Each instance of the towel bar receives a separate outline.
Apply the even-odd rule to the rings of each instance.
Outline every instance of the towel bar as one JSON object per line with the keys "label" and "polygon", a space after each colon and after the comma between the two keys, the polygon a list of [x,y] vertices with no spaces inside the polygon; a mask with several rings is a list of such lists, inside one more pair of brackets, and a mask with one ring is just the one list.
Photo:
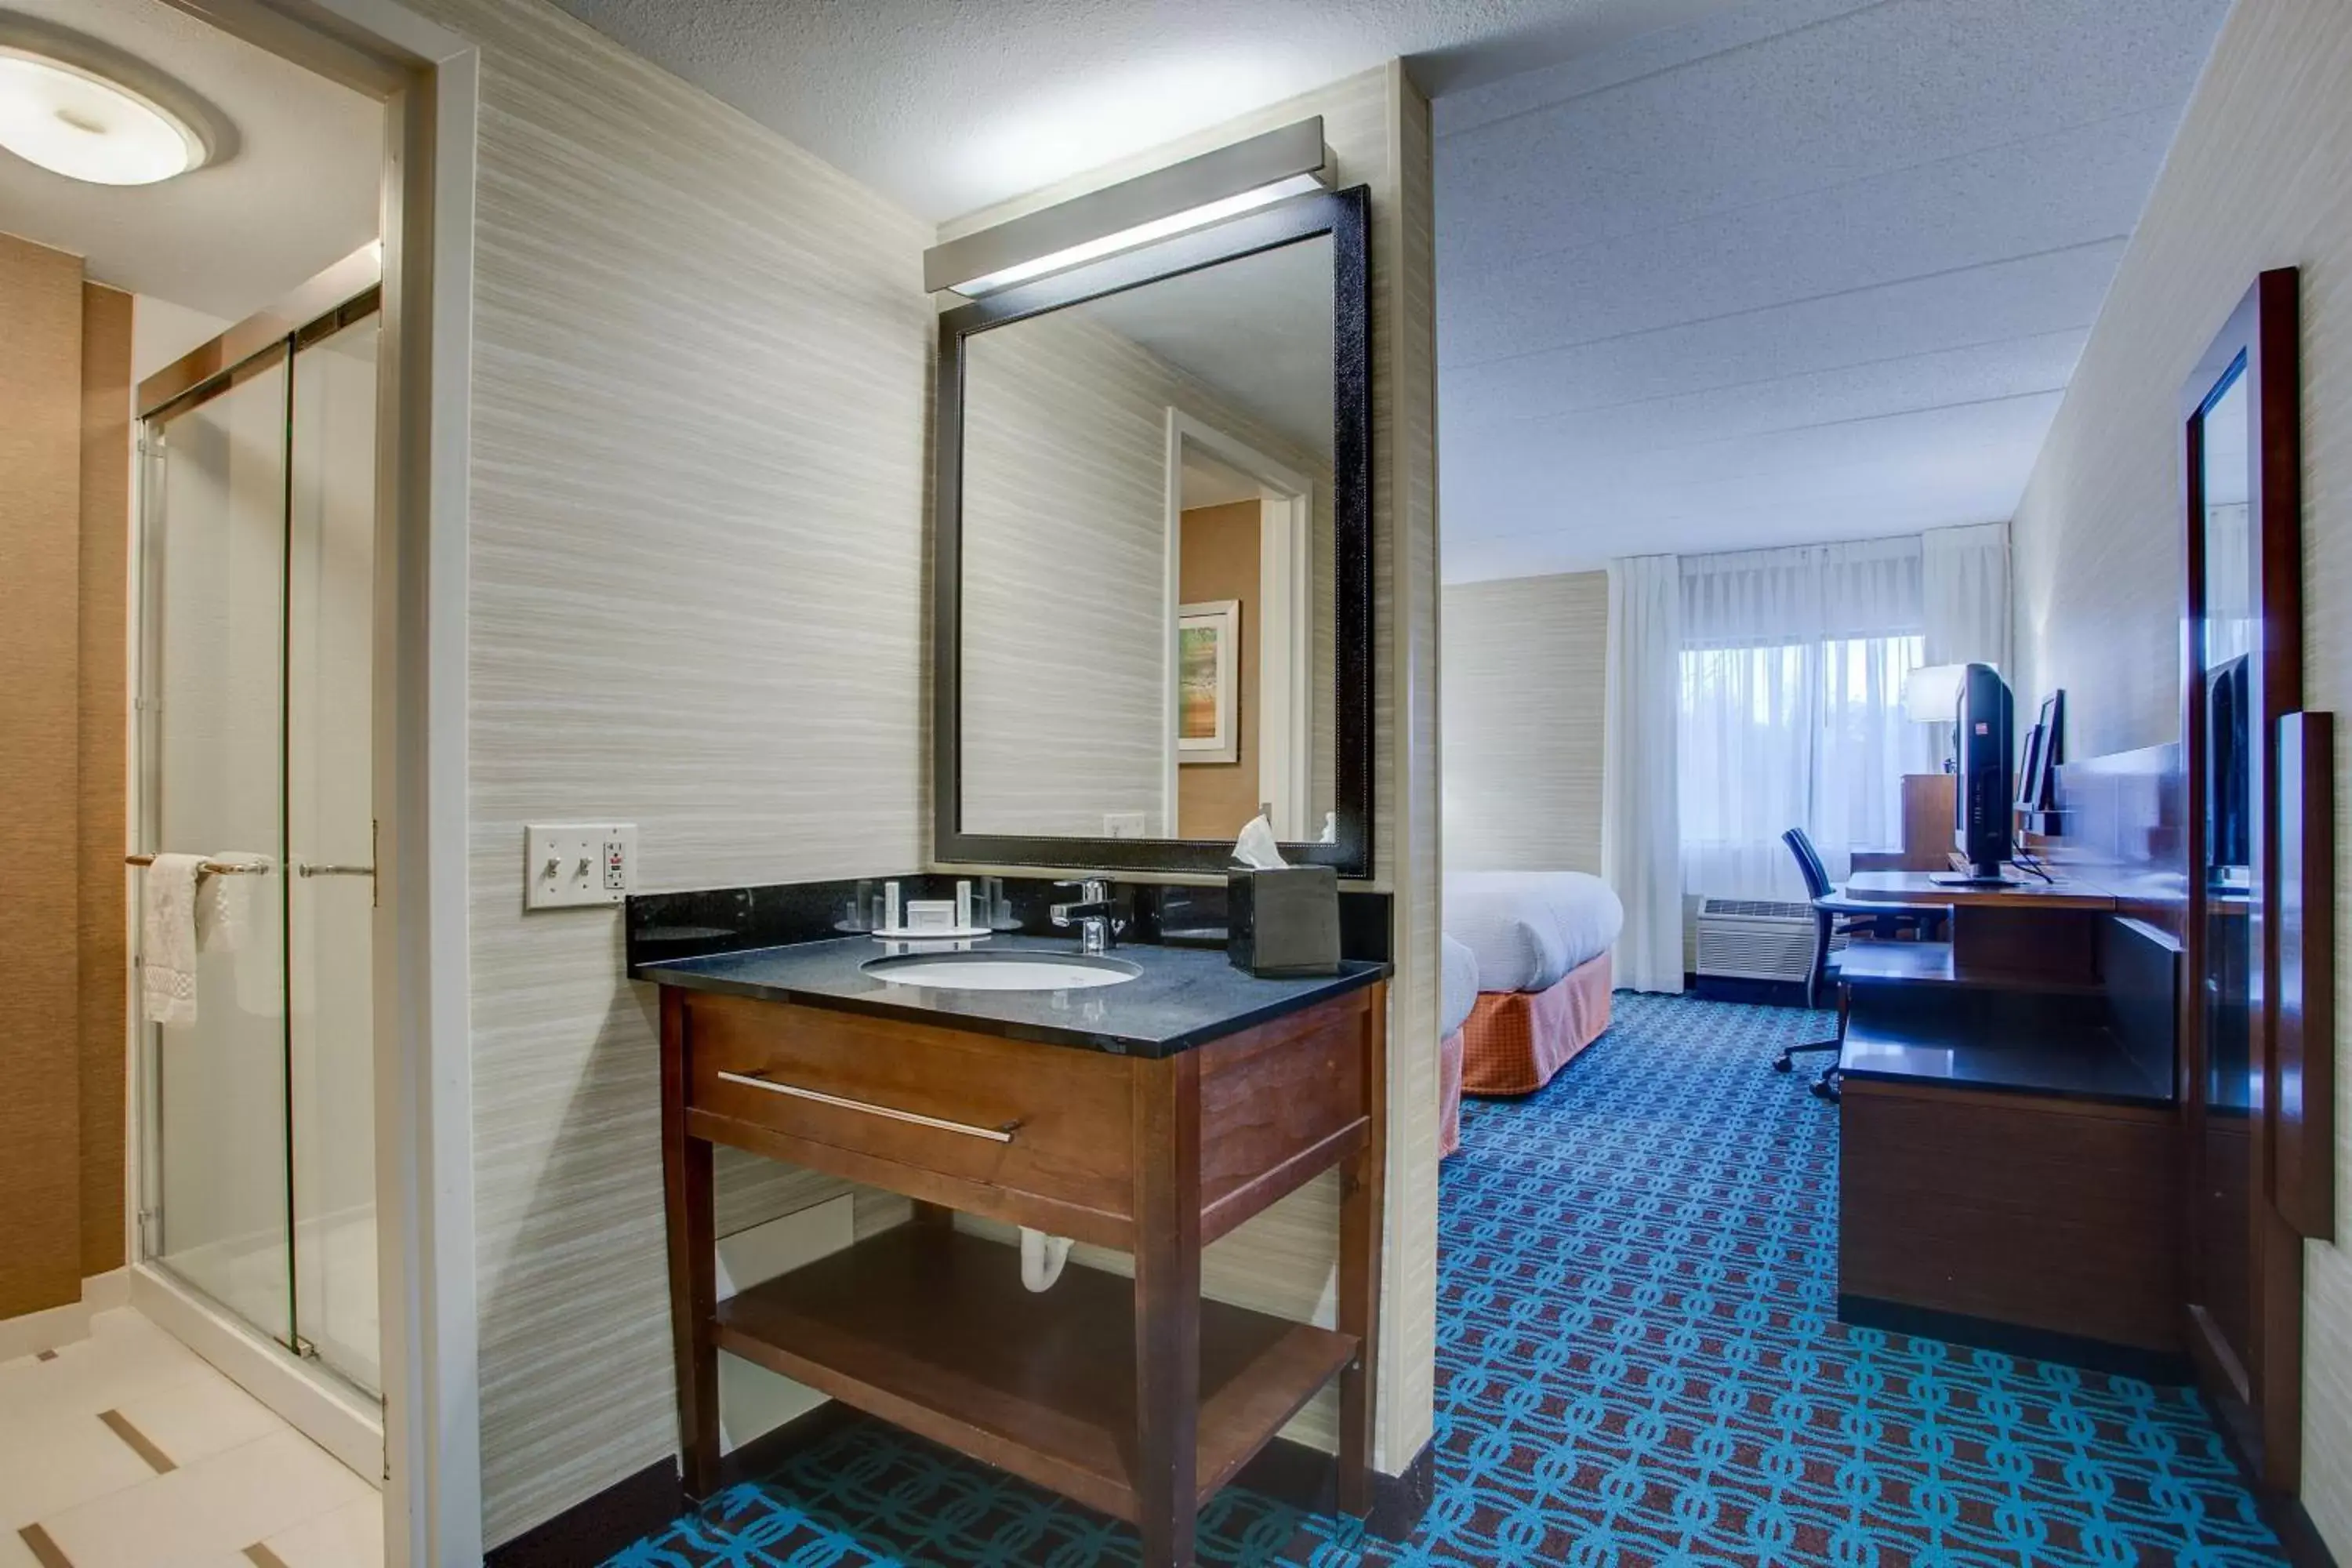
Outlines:
{"label": "towel bar", "polygon": [[[230,863],[207,859],[199,863],[199,875],[265,874],[274,868],[272,863]],[[125,865],[140,867],[152,865],[156,857],[149,854],[131,854],[124,857]]]}

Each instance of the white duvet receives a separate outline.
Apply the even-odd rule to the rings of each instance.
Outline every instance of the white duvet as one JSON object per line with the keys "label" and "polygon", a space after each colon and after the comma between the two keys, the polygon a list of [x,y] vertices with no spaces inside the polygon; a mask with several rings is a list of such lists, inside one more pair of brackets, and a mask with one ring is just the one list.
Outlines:
{"label": "white duvet", "polygon": [[1477,988],[1484,992],[1542,991],[1612,946],[1623,925],[1623,908],[1616,894],[1600,879],[1581,872],[1468,872],[1447,875],[1444,884],[1443,931],[1471,950],[1477,966]]}
{"label": "white duvet", "polygon": [[1475,1007],[1480,989],[1477,959],[1467,946],[1449,934],[1442,936],[1441,1040],[1460,1029]]}

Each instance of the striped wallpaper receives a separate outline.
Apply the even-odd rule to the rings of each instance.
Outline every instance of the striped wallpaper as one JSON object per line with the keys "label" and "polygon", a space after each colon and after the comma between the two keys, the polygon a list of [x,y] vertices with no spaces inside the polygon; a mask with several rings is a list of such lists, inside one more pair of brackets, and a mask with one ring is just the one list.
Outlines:
{"label": "striped wallpaper", "polygon": [[[486,1539],[498,1543],[676,1450],[651,994],[623,980],[616,911],[520,912],[525,822],[635,821],[646,890],[865,874],[920,865],[925,823],[925,443],[933,314],[919,274],[928,227],[741,116],[537,0],[414,0],[420,9],[481,44],[470,550],[470,935]],[[834,1190],[790,1168],[730,1158],[721,1168],[726,1215],[739,1226]]]}
{"label": "striped wallpaper", "polygon": [[1444,591],[1444,834],[1448,868],[1601,871],[1601,820],[1608,607],[1607,574],[1593,572],[1448,586]]}

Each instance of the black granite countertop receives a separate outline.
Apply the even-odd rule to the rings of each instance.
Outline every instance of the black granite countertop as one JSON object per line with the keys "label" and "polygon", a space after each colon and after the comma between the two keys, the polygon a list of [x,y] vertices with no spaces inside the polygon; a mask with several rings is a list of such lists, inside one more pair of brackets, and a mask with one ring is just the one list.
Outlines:
{"label": "black granite countertop", "polygon": [[[1343,962],[1338,975],[1306,979],[1259,979],[1232,966],[1223,951],[1129,944],[1109,955],[1136,965],[1138,977],[1121,984],[1066,991],[965,991],[898,984],[865,973],[861,966],[875,959],[919,950],[913,944],[853,937],[640,963],[629,970],[633,978],[666,985],[958,1027],[1013,1038],[1151,1058],[1171,1056],[1375,983],[1389,974],[1385,963]],[[1020,952],[1076,958],[1076,940],[1006,934],[972,944],[980,952]]]}

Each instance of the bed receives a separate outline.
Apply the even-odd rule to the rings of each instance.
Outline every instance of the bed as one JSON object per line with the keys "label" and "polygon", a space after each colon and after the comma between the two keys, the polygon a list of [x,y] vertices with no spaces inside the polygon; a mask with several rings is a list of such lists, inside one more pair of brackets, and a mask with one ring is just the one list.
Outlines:
{"label": "bed", "polygon": [[1480,1095],[1517,1095],[1538,1089],[1606,1029],[1611,1019],[1612,948],[1623,925],[1623,906],[1601,879],[1579,872],[1477,872],[1449,875],[1444,883],[1444,931],[1470,951],[1476,966],[1478,996],[1462,1027],[1462,1091]]}

